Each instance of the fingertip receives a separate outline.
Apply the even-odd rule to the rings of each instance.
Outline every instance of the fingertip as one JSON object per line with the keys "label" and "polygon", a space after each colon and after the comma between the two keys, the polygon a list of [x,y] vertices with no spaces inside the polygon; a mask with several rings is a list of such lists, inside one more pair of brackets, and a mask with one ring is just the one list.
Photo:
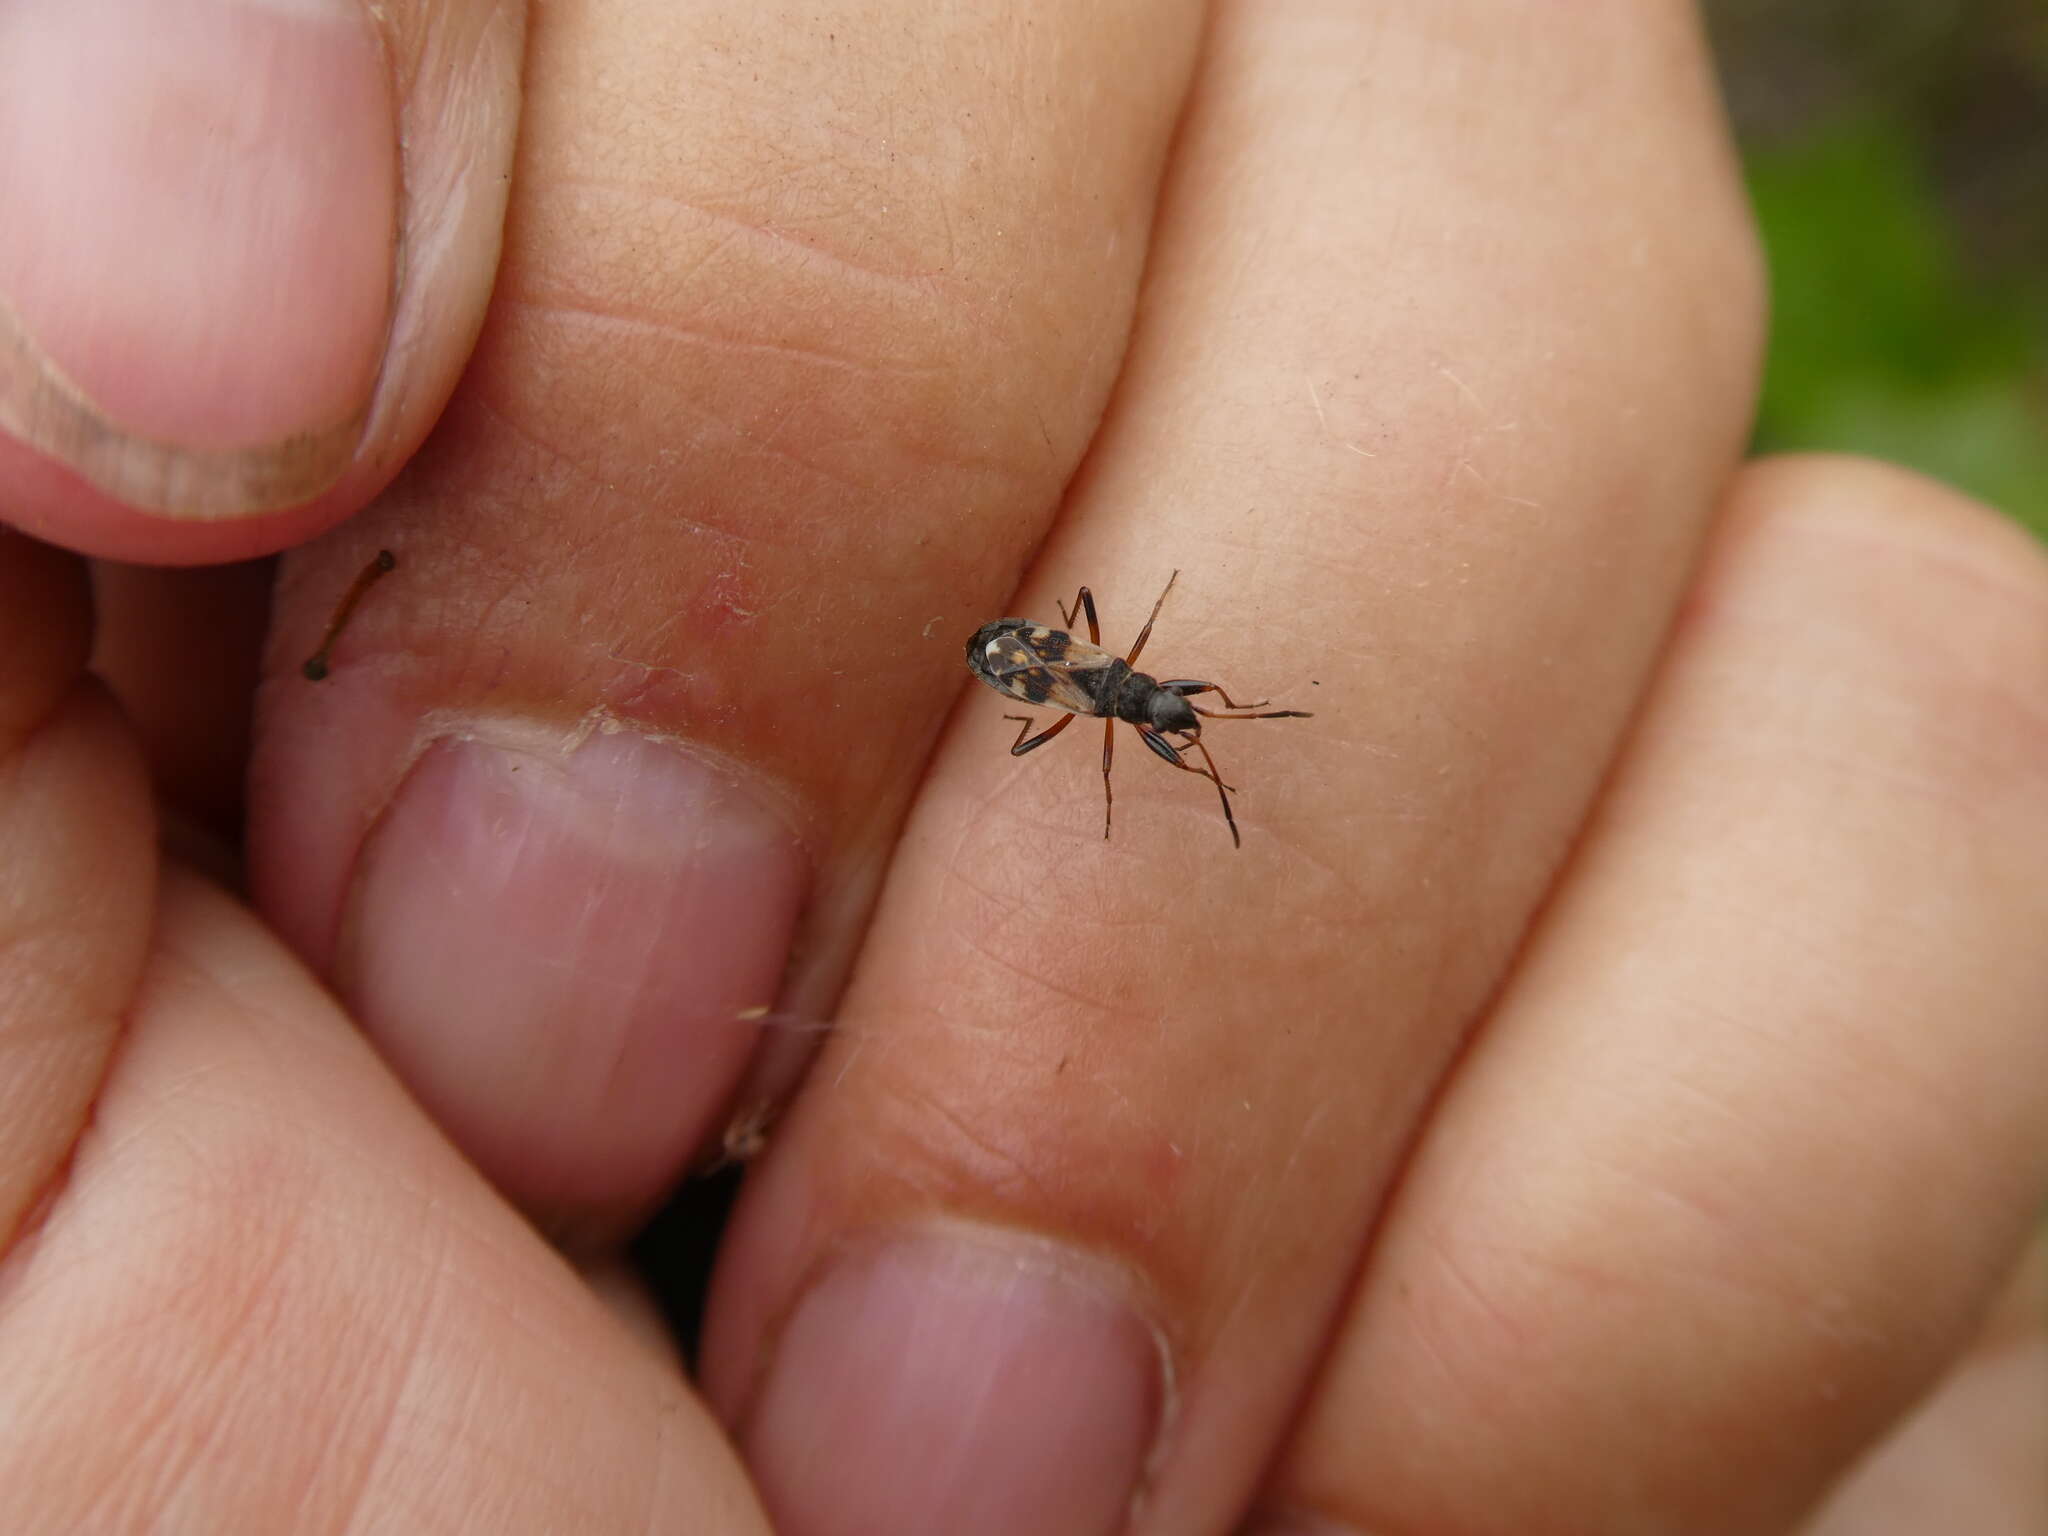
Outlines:
{"label": "fingertip", "polygon": [[1904,469],[1850,455],[1796,455],[1762,461],[1744,470],[1733,485],[1728,526],[1701,584],[1700,610],[1736,604],[1745,622],[1767,623],[1808,649],[1826,644],[1846,675],[1893,695],[1895,719],[1913,721],[1948,793],[1986,807],[2014,788],[2036,797],[2048,783],[2048,563],[2048,553],[2011,519],[1946,485]]}
{"label": "fingertip", "polygon": [[397,227],[398,145],[391,81],[381,40],[356,0],[156,0],[144,13],[114,0],[24,0],[28,25],[11,28],[0,66],[0,196],[12,215],[0,240],[0,425],[120,502],[178,519],[236,517],[304,502],[336,482],[350,461],[365,417],[388,326]]}
{"label": "fingertip", "polygon": [[1731,517],[1751,525],[1786,517],[1816,528],[1837,528],[1865,537],[1899,541],[1907,547],[1944,555],[2010,579],[2048,581],[2048,551],[2008,515],[1939,480],[1895,464],[1848,453],[1804,452],[1768,456],[1744,467],[1732,488]]}
{"label": "fingertip", "polygon": [[808,886],[808,856],[780,813],[733,768],[633,733],[601,734],[568,749],[547,731],[484,722],[426,746],[363,844],[334,960],[337,988],[424,1105],[496,1184],[551,1225],[593,1242],[632,1227],[712,1131],[757,1039],[746,1009],[774,995]]}

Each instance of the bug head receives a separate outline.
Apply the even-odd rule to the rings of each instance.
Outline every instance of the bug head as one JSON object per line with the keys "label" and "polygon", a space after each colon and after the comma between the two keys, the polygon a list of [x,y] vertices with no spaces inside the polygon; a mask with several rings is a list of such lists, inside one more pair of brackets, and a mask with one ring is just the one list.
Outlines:
{"label": "bug head", "polygon": [[1150,724],[1154,730],[1198,737],[1200,733],[1200,721],[1193,707],[1180,695],[1162,690],[1151,695],[1147,707]]}

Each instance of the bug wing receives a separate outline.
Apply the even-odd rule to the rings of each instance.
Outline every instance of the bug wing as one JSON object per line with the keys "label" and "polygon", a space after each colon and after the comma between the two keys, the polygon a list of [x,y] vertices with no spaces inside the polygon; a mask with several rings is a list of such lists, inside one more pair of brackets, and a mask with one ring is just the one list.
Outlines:
{"label": "bug wing", "polygon": [[977,670],[992,687],[1029,703],[1081,714],[1106,714],[1105,685],[1113,681],[1114,657],[1096,647],[1074,639],[1061,631],[1035,627],[996,635],[986,641]]}

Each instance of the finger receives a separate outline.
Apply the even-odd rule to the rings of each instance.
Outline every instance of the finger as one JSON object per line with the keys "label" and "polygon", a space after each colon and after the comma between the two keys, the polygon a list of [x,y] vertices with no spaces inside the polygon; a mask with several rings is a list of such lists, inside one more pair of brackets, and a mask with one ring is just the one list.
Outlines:
{"label": "finger", "polygon": [[147,782],[136,751],[104,693],[84,676],[91,615],[82,562],[13,532],[0,531],[0,789],[0,1108],[0,1256],[4,1254],[63,1168],[116,1041],[148,940],[155,855]]}
{"label": "finger", "polygon": [[735,1458],[670,1363],[635,1339],[437,1137],[319,988],[244,911],[189,876],[167,881],[152,953],[131,1007],[123,1050],[38,1228],[0,1263],[0,1471],[14,1529],[72,1531],[169,1525],[204,1531],[371,1530],[684,1530],[741,1536],[767,1532]]}
{"label": "finger", "polygon": [[[1142,665],[1163,677],[1206,677],[1315,719],[1210,724],[1202,734],[1239,796],[1244,849],[1233,852],[1212,788],[1121,753],[1113,841],[1103,843],[1095,754],[1053,749],[1013,764],[997,701],[971,702],[934,763],[833,1040],[744,1198],[716,1280],[706,1370],[788,1532],[1117,1530],[1140,1483],[1136,1533],[1220,1529],[1243,1509],[1302,1392],[1383,1190],[1438,1075],[1501,974],[1601,775],[1742,435],[1756,330],[1754,271],[1696,37],[1676,7],[1503,22],[1497,6],[1436,6],[1391,12],[1261,4],[1219,10],[1167,189],[1138,330],[1118,398],[1020,613],[1044,616],[1088,579],[1118,643],[1180,567]],[[1051,1512],[1032,1491],[1086,1448],[1093,1481]]]}
{"label": "finger", "polygon": [[1789,460],[1747,475],[1626,759],[1525,961],[1431,1128],[1372,1260],[1318,1394],[1275,1487],[1278,1501],[1357,1529],[1762,1531],[1784,1529],[1962,1346],[2048,1193],[2048,956],[2038,939],[2048,921],[2048,568],[2022,535],[1927,483],[1869,465]]}
{"label": "finger", "polygon": [[1916,1536],[1949,1527],[1987,1536],[2030,1536],[2048,1526],[2048,1481],[2041,1477],[2041,1448],[2048,1443],[2048,1229],[2041,1229],[1968,1353],[1920,1406],[1871,1452],[1803,1530],[1805,1536]]}
{"label": "finger", "polygon": [[179,0],[15,0],[0,28],[0,356],[0,474],[10,519],[62,545],[121,559],[180,564],[246,558],[302,540],[354,511],[386,482],[426,434],[465,360],[493,280],[516,111],[524,5],[512,0]]}
{"label": "finger", "polygon": [[[1185,4],[1035,6],[1030,16],[851,0],[834,9],[610,3],[541,11],[529,59],[527,129],[503,281],[475,366],[434,445],[365,526],[287,566],[256,756],[253,877],[269,914],[348,997],[417,1093],[493,1178],[558,1228],[591,1239],[625,1227],[716,1133],[759,1032],[737,1016],[775,1001],[796,1014],[827,1013],[957,673],[969,591],[1002,592],[1043,530],[1111,384],[1154,194],[1200,17]],[[399,563],[363,601],[317,688],[297,674],[337,599],[379,546]]]}

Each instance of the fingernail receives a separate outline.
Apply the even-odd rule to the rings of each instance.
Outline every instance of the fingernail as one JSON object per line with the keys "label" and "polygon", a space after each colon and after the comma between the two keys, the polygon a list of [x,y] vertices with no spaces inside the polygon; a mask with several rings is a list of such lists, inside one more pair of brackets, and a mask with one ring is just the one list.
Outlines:
{"label": "fingernail", "polygon": [[513,740],[446,739],[428,748],[364,846],[337,950],[337,987],[417,1097],[500,1188],[556,1225],[595,1234],[636,1215],[671,1183],[689,1155],[710,1133],[759,1033],[741,1014],[773,1000],[808,883],[808,858],[784,819],[731,770],[632,731],[593,735],[571,751]]}
{"label": "fingernail", "polygon": [[1157,1338],[1103,1269],[1053,1245],[951,1229],[900,1236],[882,1246],[845,1252],[813,1283],[788,1322],[742,1439],[778,1532],[791,1536],[887,1531],[894,1536],[1110,1536],[1124,1528],[1158,1429],[1165,1397],[1163,1356]]}
{"label": "fingernail", "polygon": [[144,509],[193,518],[232,516],[305,501],[333,482],[348,463],[378,371],[391,299],[398,189],[397,129],[386,56],[359,0],[8,0],[0,71],[0,426],[117,498]]}

